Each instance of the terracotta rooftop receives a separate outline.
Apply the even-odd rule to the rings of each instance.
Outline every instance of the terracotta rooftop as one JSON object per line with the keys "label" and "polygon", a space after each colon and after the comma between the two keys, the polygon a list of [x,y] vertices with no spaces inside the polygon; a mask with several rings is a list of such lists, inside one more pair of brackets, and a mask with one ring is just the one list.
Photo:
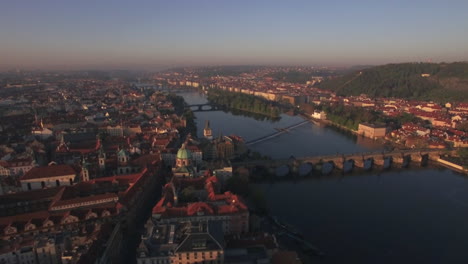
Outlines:
{"label": "terracotta rooftop", "polygon": [[68,175],[72,175],[76,174],[76,171],[69,165],[49,165],[51,166],[41,167],[37,167],[33,168],[20,178],[20,180],[39,179],[41,178],[56,177]]}

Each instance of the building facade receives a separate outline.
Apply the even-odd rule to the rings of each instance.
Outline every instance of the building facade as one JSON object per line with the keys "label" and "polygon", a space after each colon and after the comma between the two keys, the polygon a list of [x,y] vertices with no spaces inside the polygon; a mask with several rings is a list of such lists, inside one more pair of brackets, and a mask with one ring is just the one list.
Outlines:
{"label": "building facade", "polygon": [[375,139],[376,138],[381,138],[385,137],[386,133],[387,130],[385,126],[380,126],[371,124],[367,124],[363,123],[365,124],[359,124],[358,129],[358,134],[363,136]]}

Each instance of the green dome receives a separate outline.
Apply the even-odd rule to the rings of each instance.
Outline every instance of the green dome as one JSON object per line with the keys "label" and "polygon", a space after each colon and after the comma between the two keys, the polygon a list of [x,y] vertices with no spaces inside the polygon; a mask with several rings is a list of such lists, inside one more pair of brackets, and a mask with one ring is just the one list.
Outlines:
{"label": "green dome", "polygon": [[192,158],[191,153],[188,149],[185,148],[185,145],[181,145],[183,146],[178,150],[177,155],[177,159],[190,159]]}

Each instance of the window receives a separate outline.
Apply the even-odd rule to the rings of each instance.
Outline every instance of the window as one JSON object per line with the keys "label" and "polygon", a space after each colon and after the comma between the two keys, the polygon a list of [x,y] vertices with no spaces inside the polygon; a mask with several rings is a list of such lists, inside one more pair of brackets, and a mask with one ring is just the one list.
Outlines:
{"label": "window", "polygon": [[27,187],[29,191],[30,190],[33,189],[31,187],[31,183],[27,183]]}
{"label": "window", "polygon": [[56,186],[60,186],[60,181],[58,180],[56,180]]}
{"label": "window", "polygon": [[43,181],[41,181],[41,188],[45,188],[45,182]]}

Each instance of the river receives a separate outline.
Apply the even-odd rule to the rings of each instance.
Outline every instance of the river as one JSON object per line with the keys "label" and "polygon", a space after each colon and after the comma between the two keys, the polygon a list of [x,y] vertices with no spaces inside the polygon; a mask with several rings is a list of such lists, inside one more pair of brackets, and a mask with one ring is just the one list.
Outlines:
{"label": "river", "polygon": [[[305,238],[326,254],[323,258],[314,260],[320,263],[466,263],[468,259],[468,224],[468,178],[445,168],[433,167],[349,175],[334,177],[310,178],[295,182],[283,181],[272,184],[256,184],[258,188],[264,192],[271,213],[280,220],[294,226],[303,234]],[[251,149],[276,158],[284,158],[293,155],[297,157],[304,156],[381,150],[382,146],[370,140],[365,140],[334,129],[306,124],[274,138],[252,145]],[[220,111],[195,113],[199,136],[201,136],[206,119],[210,121],[214,134],[236,134],[241,136],[247,141],[273,133],[276,128],[282,128],[303,121],[301,117],[282,115],[280,121],[258,120],[248,117]],[[181,94],[189,104],[206,102],[204,95],[194,92]]]}
{"label": "river", "polygon": [[[292,155],[298,157],[342,153],[369,152],[383,149],[381,145],[376,143],[372,140],[367,139],[350,134],[331,128],[317,126],[311,123],[300,126],[269,140],[260,142],[250,146],[251,149],[257,151],[275,158],[288,158]],[[205,111],[203,112],[195,112],[197,128],[198,128],[198,137],[203,137],[203,130],[206,120],[210,121],[210,125],[214,136],[235,134],[243,137],[245,141],[253,140],[276,132],[278,128],[284,128],[299,123],[304,120],[302,117],[282,114],[279,121],[275,121],[265,118],[265,120],[259,120],[243,115],[235,115],[231,112],[217,111]],[[180,93],[188,104],[202,104],[207,102],[205,95],[195,92],[188,92],[186,93]]]}

